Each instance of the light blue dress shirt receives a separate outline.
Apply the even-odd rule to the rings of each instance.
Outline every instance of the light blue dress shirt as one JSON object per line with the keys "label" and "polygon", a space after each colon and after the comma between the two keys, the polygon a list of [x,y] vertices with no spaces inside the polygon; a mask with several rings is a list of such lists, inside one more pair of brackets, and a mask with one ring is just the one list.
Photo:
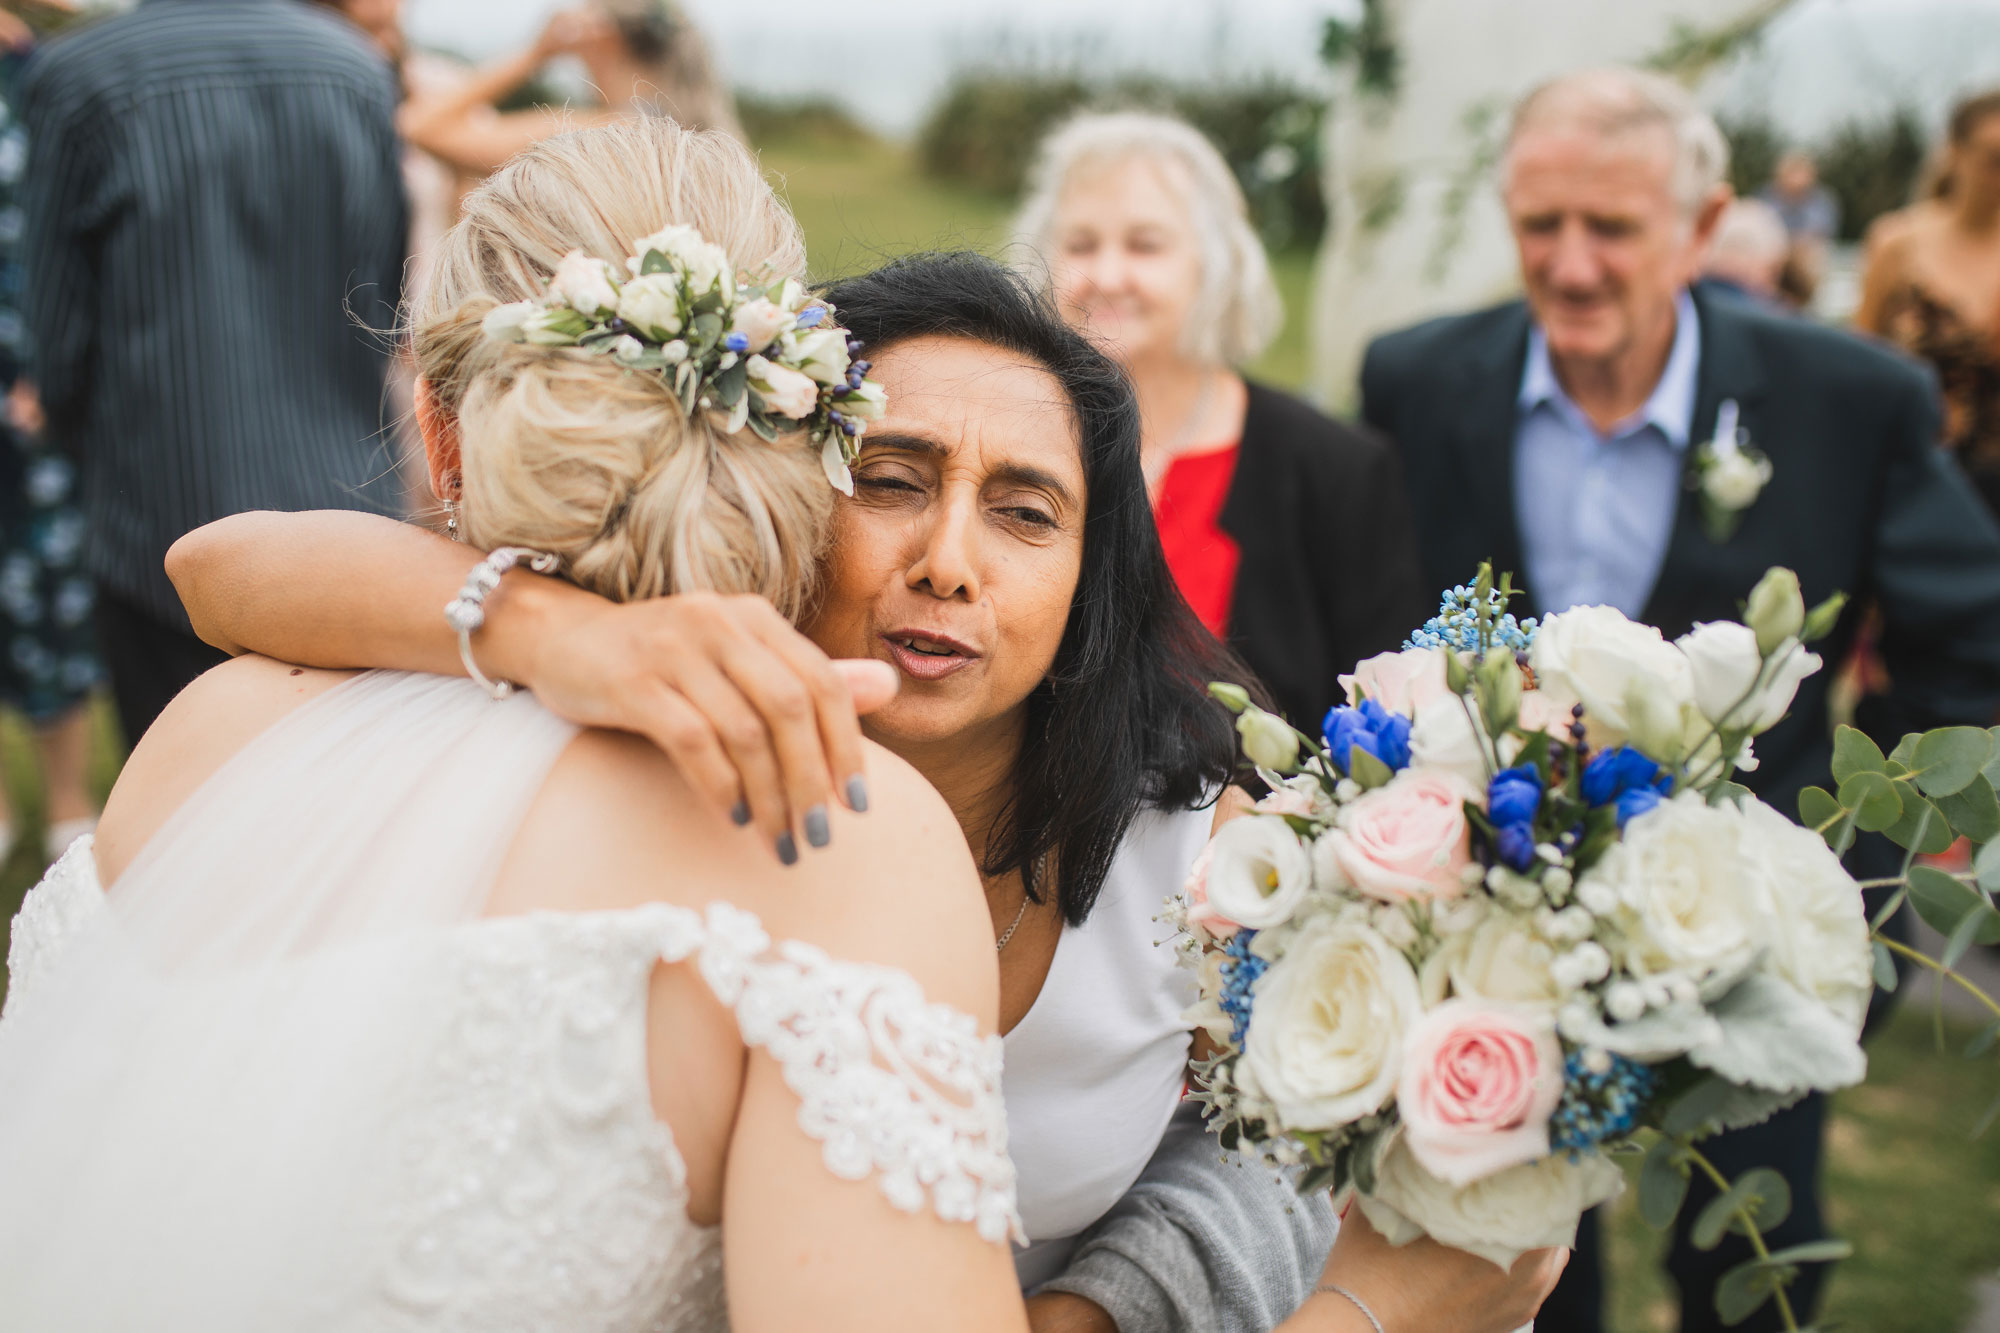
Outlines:
{"label": "light blue dress shirt", "polygon": [[1513,497],[1529,585],[1543,615],[1578,605],[1610,605],[1635,618],[1640,614],[1658,578],[1672,534],[1682,486],[1683,456],[1690,443],[1700,357],[1700,335],[1694,303],[1685,291],[1678,297],[1675,339],[1659,381],[1641,409],[1602,435],[1565,392],[1554,373],[1543,331],[1533,328],[1518,402]]}

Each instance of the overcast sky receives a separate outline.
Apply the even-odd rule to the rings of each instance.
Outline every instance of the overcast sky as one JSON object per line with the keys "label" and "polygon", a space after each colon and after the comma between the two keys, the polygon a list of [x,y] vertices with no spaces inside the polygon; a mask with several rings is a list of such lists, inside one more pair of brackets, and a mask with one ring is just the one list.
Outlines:
{"label": "overcast sky", "polygon": [[[1069,63],[1096,70],[1140,70],[1186,78],[1229,78],[1276,72],[1304,82],[1320,77],[1316,54],[1323,17],[1355,6],[1355,0],[836,0],[683,0],[713,37],[729,74],[740,86],[775,95],[788,92],[836,95],[876,128],[902,134],[914,127],[956,68],[1004,59],[1019,63]],[[1879,116],[1899,102],[1918,106],[1935,121],[1951,99],[1978,84],[2000,84],[2000,0],[1800,0],[1773,24],[1759,50],[1739,62],[1708,90],[1712,101],[1765,112],[1796,137],[1812,138],[1845,119]],[[529,39],[556,0],[405,0],[408,27],[419,42],[482,57]],[[1459,0],[1468,5],[1498,4],[1506,0]]]}

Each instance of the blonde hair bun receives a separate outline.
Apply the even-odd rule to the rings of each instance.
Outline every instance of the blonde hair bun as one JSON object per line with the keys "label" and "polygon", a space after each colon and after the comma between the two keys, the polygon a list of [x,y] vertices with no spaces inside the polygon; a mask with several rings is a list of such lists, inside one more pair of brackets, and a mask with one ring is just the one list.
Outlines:
{"label": "blonde hair bun", "polygon": [[769,445],[751,433],[727,434],[702,414],[687,418],[661,376],[630,371],[607,358],[571,349],[499,343],[483,336],[481,321],[493,306],[541,297],[562,258],[575,249],[619,265],[635,240],[673,224],[690,225],[723,249],[737,269],[781,278],[803,276],[806,255],[799,229],[746,150],[725,134],[684,130],[665,119],[634,118],[549,139],[516,157],[467,198],[461,220],[441,241],[433,278],[408,320],[417,367],[440,409],[459,421],[463,485],[460,530],[472,545],[522,545],[558,555],[567,578],[617,601],[690,591],[757,593],[795,619],[807,602],[830,523],[832,496],[816,450],[797,432]]}

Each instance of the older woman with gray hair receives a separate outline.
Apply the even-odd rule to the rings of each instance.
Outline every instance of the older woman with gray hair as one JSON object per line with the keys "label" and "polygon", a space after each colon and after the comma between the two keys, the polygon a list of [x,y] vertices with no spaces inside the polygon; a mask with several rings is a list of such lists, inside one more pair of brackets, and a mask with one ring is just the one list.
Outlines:
{"label": "older woman with gray hair", "polygon": [[1375,435],[1332,420],[1297,398],[1246,379],[1240,369],[1263,351],[1282,325],[1283,306],[1239,185],[1220,153],[1200,132],[1180,120],[1150,112],[1080,115],[1054,132],[1041,147],[1016,229],[1049,279],[1065,318],[1100,344],[1131,376],[1143,417],[1142,460],[1165,553],[1181,591],[1205,624],[1239,651],[1293,722],[1311,731],[1342,695],[1335,677],[1363,657],[1394,648],[1425,613],[1409,513],[1394,452]]}

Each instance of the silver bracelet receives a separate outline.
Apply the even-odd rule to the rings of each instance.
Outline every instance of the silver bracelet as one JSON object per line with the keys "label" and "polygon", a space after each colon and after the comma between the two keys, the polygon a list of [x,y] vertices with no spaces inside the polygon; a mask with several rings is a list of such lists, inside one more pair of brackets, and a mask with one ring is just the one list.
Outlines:
{"label": "silver bracelet", "polygon": [[489,679],[475,664],[469,637],[485,623],[485,599],[498,587],[504,574],[522,562],[536,573],[549,574],[556,572],[560,562],[557,556],[523,548],[501,547],[492,552],[470,571],[457,597],[444,607],[446,623],[456,632],[461,660],[471,678],[497,700],[505,699],[518,688],[510,681]]}
{"label": "silver bracelet", "polygon": [[1387,1333],[1379,1319],[1369,1307],[1355,1294],[1343,1286],[1336,1284],[1322,1284],[1315,1289],[1316,1293],[1322,1292],[1340,1295],[1350,1302],[1367,1318],[1375,1333]]}

